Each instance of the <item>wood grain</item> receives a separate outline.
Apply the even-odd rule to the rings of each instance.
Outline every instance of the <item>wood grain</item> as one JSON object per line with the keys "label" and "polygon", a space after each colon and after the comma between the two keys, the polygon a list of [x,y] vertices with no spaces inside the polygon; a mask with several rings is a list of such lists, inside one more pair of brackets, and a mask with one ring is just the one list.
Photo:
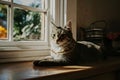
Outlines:
{"label": "wood grain", "polygon": [[32,62],[24,62],[10,63],[0,64],[0,80],[65,80],[67,79],[72,80],[84,78],[91,76],[97,75],[113,71],[116,71],[120,69],[120,59],[109,59],[111,60],[106,60],[106,61],[94,64],[95,65],[91,64],[82,66],[67,66],[45,67],[37,67],[33,66]]}

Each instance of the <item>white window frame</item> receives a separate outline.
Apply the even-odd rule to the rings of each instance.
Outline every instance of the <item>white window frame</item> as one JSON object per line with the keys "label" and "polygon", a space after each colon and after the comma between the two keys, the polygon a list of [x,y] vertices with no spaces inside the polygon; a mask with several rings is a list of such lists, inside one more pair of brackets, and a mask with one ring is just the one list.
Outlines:
{"label": "white window frame", "polygon": [[[44,28],[48,30],[45,31],[47,31],[45,35],[46,39],[45,37],[45,41],[41,41],[33,44],[30,42],[25,43],[17,42],[10,42],[12,43],[7,42],[3,42],[1,43],[0,41],[0,62],[4,62],[19,61],[34,60],[36,57],[48,55],[49,54],[50,42],[50,33],[49,35],[50,31],[50,27],[51,25],[50,23],[52,19],[54,20],[56,24],[60,26],[64,26],[64,25],[66,22],[66,12],[67,0],[47,0],[51,2],[47,2],[50,3],[48,6],[50,9],[46,9],[47,11],[47,16],[48,14],[47,18],[49,18],[45,20],[47,20],[47,26]],[[3,3],[5,2],[3,1],[2,1]],[[8,4],[10,3],[5,3]]]}
{"label": "white window frame", "polygon": [[[9,49],[16,50],[24,50],[33,49],[33,50],[37,49],[41,49],[40,46],[47,46],[43,48],[49,48],[47,47],[48,45],[48,35],[47,37],[48,32],[49,32],[47,27],[48,25],[48,21],[46,21],[45,30],[46,28],[45,33],[45,40],[43,41],[35,41],[37,42],[31,41],[16,41],[18,42],[14,41],[0,41],[0,45],[1,43],[0,48],[2,48],[2,50],[5,46],[5,50],[11,50]],[[18,4],[15,4],[8,2],[1,1],[1,3],[11,5],[11,8],[12,8],[14,7],[12,6],[19,7],[30,10],[30,9],[35,11],[39,11],[36,9],[27,7],[27,6],[22,5],[22,6]],[[11,9],[10,14],[11,12],[10,17],[11,15],[10,19],[10,20],[7,21],[11,21],[7,23],[12,23],[7,25],[10,25],[10,29],[13,25],[12,22],[13,24],[13,20],[11,18],[14,18],[13,17],[13,13],[12,9]],[[47,8],[45,11],[43,10],[40,11],[42,12],[47,12]],[[11,33],[12,30],[9,29],[10,33]],[[9,35],[10,40],[11,39],[10,36],[12,35]],[[48,18],[48,16],[44,17],[47,18]],[[50,12],[46,13],[49,14],[49,13]],[[44,19],[47,20],[49,19]],[[24,49],[23,47],[24,45]],[[8,14],[9,16],[9,13]]]}

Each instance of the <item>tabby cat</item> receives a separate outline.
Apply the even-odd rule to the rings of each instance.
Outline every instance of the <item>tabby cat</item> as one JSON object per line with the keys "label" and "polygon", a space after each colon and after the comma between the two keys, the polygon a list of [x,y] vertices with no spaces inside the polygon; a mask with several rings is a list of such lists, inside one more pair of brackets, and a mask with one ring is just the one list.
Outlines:
{"label": "tabby cat", "polygon": [[69,21],[66,26],[62,27],[57,26],[53,23],[52,22],[53,26],[51,34],[51,52],[50,56],[48,56],[43,59],[39,60],[36,60],[32,63],[36,66],[53,66],[70,65],[78,65],[84,63],[94,62],[99,61],[102,59],[102,54],[101,47],[91,42],[83,41],[77,42],[73,39],[72,32],[72,27],[71,29],[72,24],[71,21]]}

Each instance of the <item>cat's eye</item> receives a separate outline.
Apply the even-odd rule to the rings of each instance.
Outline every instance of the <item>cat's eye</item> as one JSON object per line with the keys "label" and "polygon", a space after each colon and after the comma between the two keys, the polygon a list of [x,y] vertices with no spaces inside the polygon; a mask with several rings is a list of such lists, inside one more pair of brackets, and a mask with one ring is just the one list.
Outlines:
{"label": "cat's eye", "polygon": [[55,34],[52,34],[52,38],[56,37],[55,36]]}

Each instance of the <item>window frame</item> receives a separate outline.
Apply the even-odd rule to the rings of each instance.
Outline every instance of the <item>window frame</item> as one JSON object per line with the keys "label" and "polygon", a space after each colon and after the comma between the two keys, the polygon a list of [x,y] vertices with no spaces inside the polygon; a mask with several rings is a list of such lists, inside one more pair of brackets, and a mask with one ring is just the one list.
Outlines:
{"label": "window frame", "polygon": [[[50,46],[50,33],[49,35],[51,28],[51,20],[54,20],[56,24],[60,26],[64,26],[66,23],[66,18],[67,14],[66,10],[67,6],[67,0],[48,0],[50,4],[48,5],[50,8],[51,9],[46,9],[47,11],[47,18],[49,19],[46,19],[47,23],[47,25],[48,26],[44,27],[48,29],[46,34],[45,35],[46,39],[45,41],[41,41],[41,43],[39,42],[33,45],[32,45],[28,43],[27,44],[26,42],[27,46],[21,44],[20,42],[14,43],[8,44],[10,43],[5,42],[5,43],[6,44],[2,43],[4,45],[0,45],[0,62],[7,62],[22,61],[28,61],[38,59],[40,57],[45,56],[49,54]],[[1,3],[3,2],[3,5],[4,3],[6,1],[1,1]],[[7,3],[5,4],[9,4],[11,3]],[[41,44],[39,45],[37,44]]]}
{"label": "window frame", "polygon": [[[14,3],[11,3],[14,1],[10,2],[4,1],[0,1],[0,3],[5,4],[11,7],[11,9],[8,9],[11,11],[8,11],[8,14],[9,18],[7,18],[8,22],[7,21],[8,25],[10,25],[8,29],[8,30],[11,35],[9,35],[8,36],[9,40],[3,40],[5,41],[1,40],[0,41],[0,45],[1,43],[0,48],[4,49],[2,48],[7,47],[11,47],[13,51],[14,50],[17,50],[18,49],[19,50],[36,49],[40,49],[42,48],[38,48],[39,45],[39,47],[42,46],[46,46],[48,48],[47,46],[49,45],[48,42],[48,35],[47,34],[49,33],[47,25],[48,27],[49,24],[47,20],[46,22],[45,29],[47,30],[44,30],[45,32],[44,31],[45,35],[45,40],[43,41],[16,41],[18,42],[14,41],[10,41],[12,40],[11,36],[12,36],[12,27],[14,22],[13,19],[14,14],[13,11],[13,7],[18,7],[29,10],[34,11],[43,12],[41,13],[47,14],[45,18],[46,18],[45,21],[48,17],[49,11],[48,13],[47,9],[42,10],[30,7],[27,6]],[[22,48],[22,46],[26,46],[26,48]],[[47,3],[49,3],[48,1]],[[35,47],[36,45],[37,47]],[[15,48],[17,47],[17,49]],[[7,50],[6,48],[5,50]]]}

